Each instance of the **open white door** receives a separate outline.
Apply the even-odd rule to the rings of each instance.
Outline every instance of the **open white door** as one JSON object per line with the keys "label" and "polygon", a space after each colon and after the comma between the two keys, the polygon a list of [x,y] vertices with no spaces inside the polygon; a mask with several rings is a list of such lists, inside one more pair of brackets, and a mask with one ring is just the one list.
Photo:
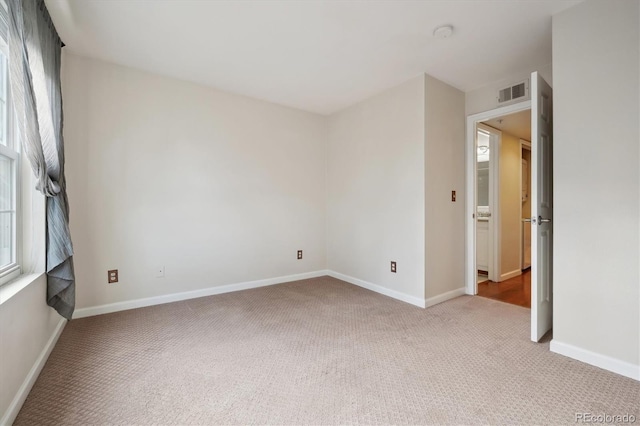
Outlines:
{"label": "open white door", "polygon": [[535,71],[531,77],[531,110],[532,118],[531,123],[532,135],[531,170],[532,233],[531,240],[531,341],[538,342],[552,327],[552,222],[553,211],[552,176],[552,89]]}

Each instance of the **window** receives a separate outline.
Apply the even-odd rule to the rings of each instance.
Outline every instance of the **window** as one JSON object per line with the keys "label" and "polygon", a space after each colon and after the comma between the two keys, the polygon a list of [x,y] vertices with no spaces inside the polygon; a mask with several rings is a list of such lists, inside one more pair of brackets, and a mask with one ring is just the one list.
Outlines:
{"label": "window", "polygon": [[8,81],[8,48],[4,34],[0,39],[0,285],[18,276],[21,272],[19,261],[20,251],[18,246],[19,238],[19,194],[20,158],[19,145],[16,140],[12,137],[9,88]]}

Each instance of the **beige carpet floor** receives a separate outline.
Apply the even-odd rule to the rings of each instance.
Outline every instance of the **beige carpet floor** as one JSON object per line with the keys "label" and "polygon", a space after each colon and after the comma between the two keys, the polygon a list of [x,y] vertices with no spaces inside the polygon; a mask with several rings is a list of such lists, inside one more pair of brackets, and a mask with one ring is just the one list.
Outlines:
{"label": "beige carpet floor", "polygon": [[483,298],[464,296],[424,310],[328,277],[309,280],[70,321],[15,421],[15,425],[160,424],[486,424],[575,424],[575,413],[634,414],[640,423],[640,383],[550,352],[548,343],[534,344],[528,340],[530,310]]}

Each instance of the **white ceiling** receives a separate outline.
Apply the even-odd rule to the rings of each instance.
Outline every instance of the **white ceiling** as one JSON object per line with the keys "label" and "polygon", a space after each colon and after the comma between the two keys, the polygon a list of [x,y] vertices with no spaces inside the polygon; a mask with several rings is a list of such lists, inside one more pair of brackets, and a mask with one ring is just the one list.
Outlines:
{"label": "white ceiling", "polygon": [[494,128],[505,132],[524,140],[531,141],[531,110],[526,110],[485,121],[484,123]]}
{"label": "white ceiling", "polygon": [[[250,1],[162,0],[45,0],[47,7],[62,39],[71,52],[202,84],[228,91],[322,114],[329,114],[425,72],[462,90],[467,91],[551,62],[551,16],[582,0],[478,0],[370,1],[256,0]],[[434,28],[444,24],[454,25],[454,36],[441,40],[432,37]]]}

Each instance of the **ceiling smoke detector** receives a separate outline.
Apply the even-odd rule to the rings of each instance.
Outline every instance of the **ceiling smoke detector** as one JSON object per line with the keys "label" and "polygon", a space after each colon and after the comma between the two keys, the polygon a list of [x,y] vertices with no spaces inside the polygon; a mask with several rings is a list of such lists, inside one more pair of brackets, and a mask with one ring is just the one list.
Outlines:
{"label": "ceiling smoke detector", "polygon": [[453,31],[453,27],[450,25],[444,25],[446,26],[441,26],[436,28],[433,33],[434,38],[443,39],[448,38],[452,35]]}

